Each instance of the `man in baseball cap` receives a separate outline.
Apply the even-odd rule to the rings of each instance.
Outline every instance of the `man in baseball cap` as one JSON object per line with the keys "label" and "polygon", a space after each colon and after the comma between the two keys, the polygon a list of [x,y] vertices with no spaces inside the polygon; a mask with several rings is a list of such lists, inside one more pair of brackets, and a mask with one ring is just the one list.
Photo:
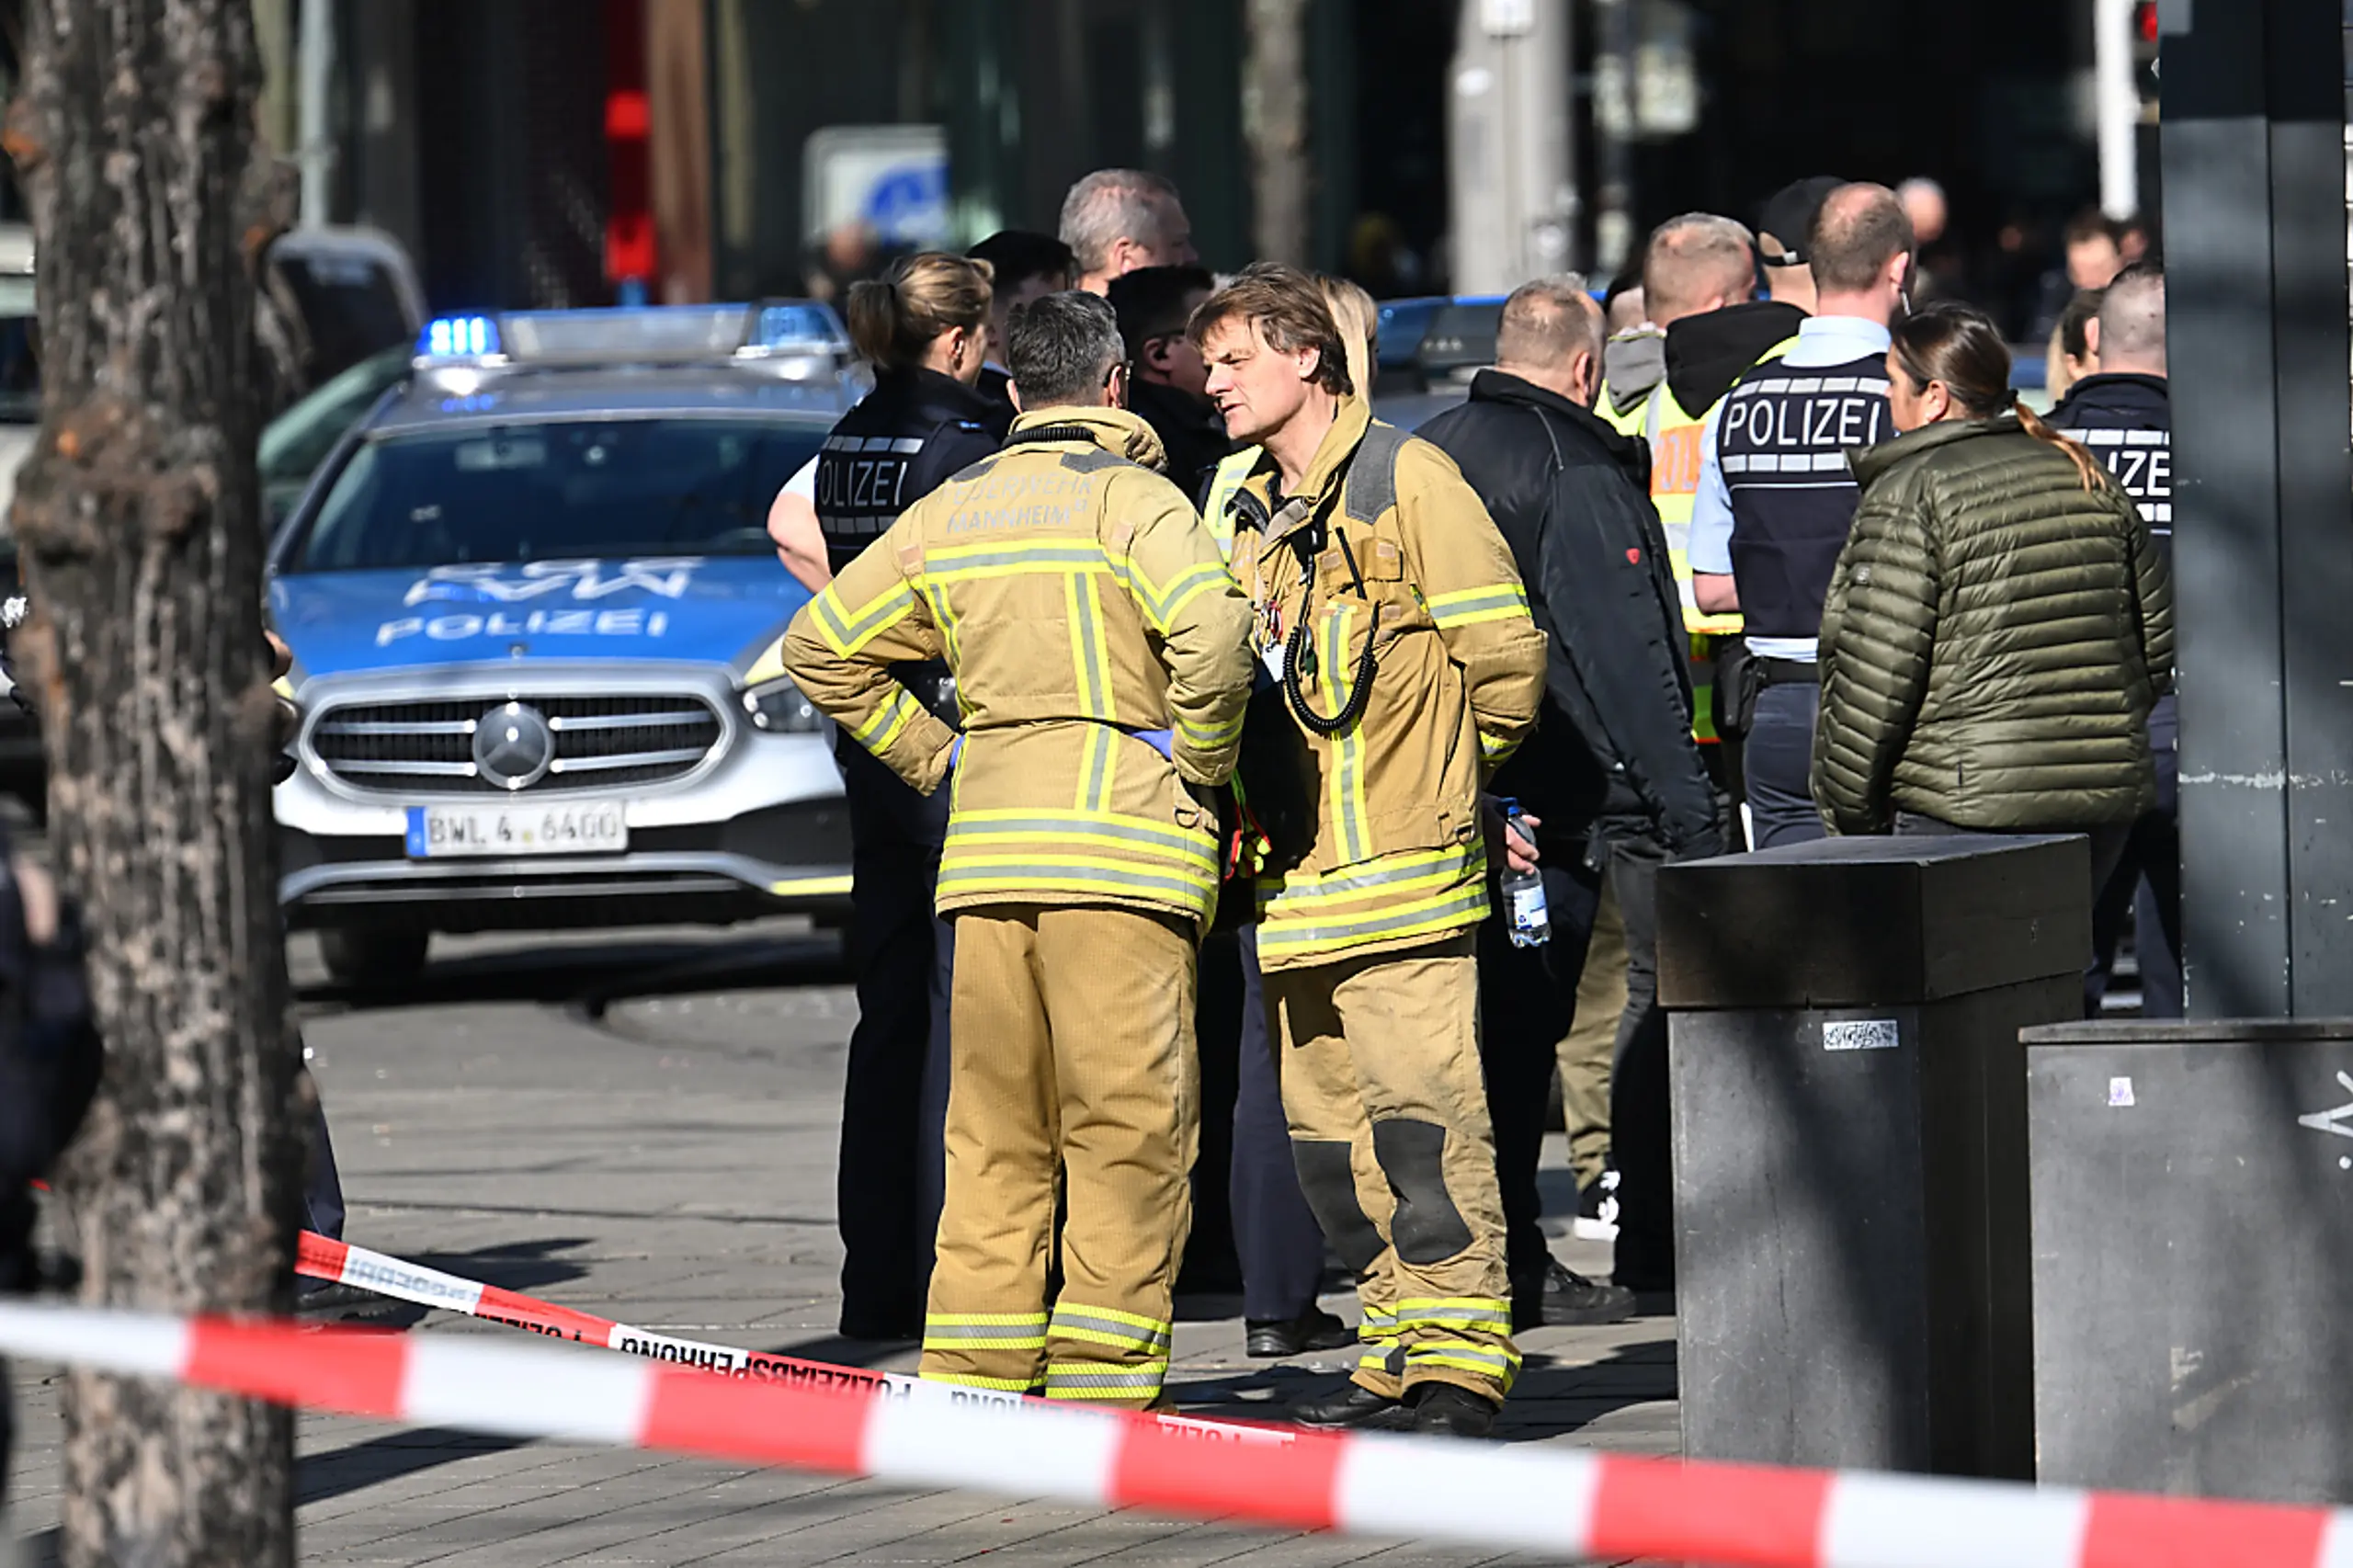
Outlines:
{"label": "man in baseball cap", "polygon": [[1759,256],[1770,298],[1813,313],[1816,304],[1815,290],[1810,270],[1806,242],[1825,198],[1847,182],[1836,176],[1821,176],[1799,180],[1776,192],[1763,207],[1757,235]]}

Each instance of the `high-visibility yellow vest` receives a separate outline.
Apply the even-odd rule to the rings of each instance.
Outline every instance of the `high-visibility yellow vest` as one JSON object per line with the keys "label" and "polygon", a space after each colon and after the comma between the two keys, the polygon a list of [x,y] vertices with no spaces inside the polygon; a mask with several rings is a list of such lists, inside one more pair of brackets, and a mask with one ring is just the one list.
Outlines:
{"label": "high-visibility yellow vest", "polygon": [[[1643,406],[1642,432],[1652,449],[1651,496],[1663,526],[1690,643],[1695,704],[1694,735],[1704,744],[1719,740],[1713,720],[1712,658],[1708,639],[1739,634],[1745,626],[1740,614],[1708,614],[1698,608],[1688,558],[1688,540],[1702,470],[1705,424],[1713,404],[1694,414],[1684,409],[1664,379]],[[1794,335],[1769,348],[1757,362],[1779,358],[1796,344]]]}
{"label": "high-visibility yellow vest", "polygon": [[1647,397],[1638,399],[1622,412],[1616,410],[1612,392],[1605,383],[1595,403],[1594,413],[1620,435],[1642,436],[1649,405]]}

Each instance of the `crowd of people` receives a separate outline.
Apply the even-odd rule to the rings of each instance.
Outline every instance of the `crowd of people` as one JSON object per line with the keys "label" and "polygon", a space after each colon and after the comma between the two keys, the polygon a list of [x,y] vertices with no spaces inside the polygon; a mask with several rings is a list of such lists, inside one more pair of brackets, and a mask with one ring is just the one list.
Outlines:
{"label": "crowd of people", "polygon": [[[1163,1403],[1178,1285],[1239,1283],[1254,1357],[1358,1347],[1348,1381],[1293,1407],[1308,1424],[1483,1434],[1514,1381],[1516,1330],[1620,1320],[1675,1287],[1665,1022],[1656,1002],[1654,881],[1669,862],[1850,833],[2078,832],[2089,837],[2105,957],[2086,972],[2095,1006],[2122,903],[2170,892],[2171,627],[2162,268],[2140,261],[2072,317],[2082,379],[2048,421],[2017,402],[2005,335],[1976,308],[1918,296],[1922,192],[1817,177],[1776,195],[1759,229],[1699,212],[1660,225],[1632,275],[1599,293],[1573,274],[1518,289],[1464,403],[1410,434],[1380,422],[1371,400],[1377,308],[1354,284],[1265,263],[1220,279],[1197,264],[1178,192],[1158,176],[1110,169],[1072,187],[1057,236],[1020,233],[904,259],[847,294],[850,333],[878,381],[771,515],[781,554],[816,594],[787,636],[787,667],[838,727],[856,831],[858,991],[841,1159],[845,1335],[921,1340],[927,1378],[1137,1407]],[[1549,1252],[1536,1176],[1556,1074],[1581,1188],[1579,1229],[1616,1242],[1608,1282],[1574,1274]],[[1327,1254],[1358,1286],[1354,1328],[1317,1305]],[[2143,913],[2146,983],[2179,987],[2158,961],[2178,918]]]}

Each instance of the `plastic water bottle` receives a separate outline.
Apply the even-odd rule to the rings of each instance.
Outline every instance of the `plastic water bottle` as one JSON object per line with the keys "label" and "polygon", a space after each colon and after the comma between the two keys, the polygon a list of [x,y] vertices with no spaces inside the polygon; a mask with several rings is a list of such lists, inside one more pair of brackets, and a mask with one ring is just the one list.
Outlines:
{"label": "plastic water bottle", "polygon": [[[1515,946],[1528,948],[1545,944],[1550,938],[1549,909],[1542,880],[1540,872],[1514,870],[1507,861],[1499,886],[1506,906],[1510,939]],[[1503,812],[1506,835],[1514,835],[1533,848],[1533,834],[1524,826],[1524,817],[1516,800],[1505,797],[1498,801]]]}

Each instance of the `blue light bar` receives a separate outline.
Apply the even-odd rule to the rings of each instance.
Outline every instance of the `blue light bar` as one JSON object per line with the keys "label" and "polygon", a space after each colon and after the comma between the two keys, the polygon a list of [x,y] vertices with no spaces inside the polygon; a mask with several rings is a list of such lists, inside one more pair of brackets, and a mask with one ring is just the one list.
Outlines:
{"label": "blue light bar", "polygon": [[437,318],[423,330],[417,347],[418,357],[435,358],[477,358],[499,354],[502,350],[497,322],[484,314]]}

